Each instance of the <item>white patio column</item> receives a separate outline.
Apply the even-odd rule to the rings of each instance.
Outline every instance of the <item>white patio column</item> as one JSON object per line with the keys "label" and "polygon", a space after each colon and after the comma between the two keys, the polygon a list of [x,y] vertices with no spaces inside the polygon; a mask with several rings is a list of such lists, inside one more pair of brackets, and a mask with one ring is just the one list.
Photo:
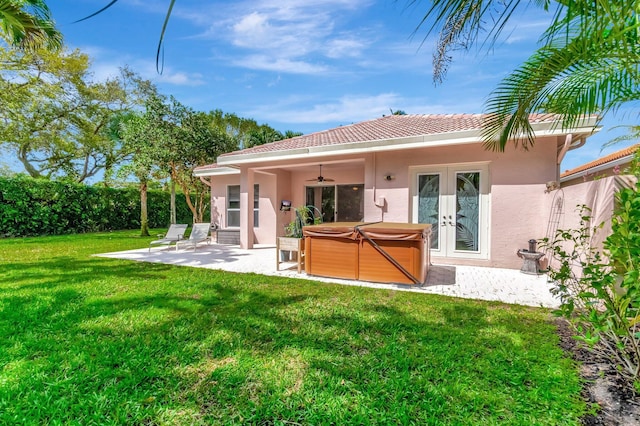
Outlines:
{"label": "white patio column", "polygon": [[254,209],[253,205],[254,193],[254,172],[252,168],[246,167],[241,167],[240,184],[240,246],[244,249],[249,249],[253,248],[254,236],[254,218],[253,213]]}

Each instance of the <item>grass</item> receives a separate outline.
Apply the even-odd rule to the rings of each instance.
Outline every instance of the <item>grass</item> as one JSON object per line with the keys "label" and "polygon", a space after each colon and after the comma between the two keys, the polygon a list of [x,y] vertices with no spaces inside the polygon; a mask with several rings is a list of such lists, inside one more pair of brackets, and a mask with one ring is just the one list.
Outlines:
{"label": "grass", "polygon": [[580,396],[581,385],[575,364],[563,355],[547,310],[419,294],[326,284],[315,282],[92,257],[96,253],[147,247],[149,242],[132,231],[85,235],[0,240],[0,424],[134,424],[157,425],[240,424],[279,425],[360,425],[577,424],[586,407]]}

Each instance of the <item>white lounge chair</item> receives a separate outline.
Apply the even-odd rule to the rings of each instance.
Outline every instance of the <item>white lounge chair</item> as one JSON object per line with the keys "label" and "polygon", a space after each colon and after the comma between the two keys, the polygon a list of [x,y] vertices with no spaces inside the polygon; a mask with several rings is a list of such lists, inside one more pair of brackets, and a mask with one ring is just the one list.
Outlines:
{"label": "white lounge chair", "polygon": [[210,241],[209,235],[211,226],[211,223],[195,223],[193,225],[191,233],[188,239],[183,240],[176,242],[176,251],[183,246],[192,246],[195,252],[198,243],[206,241],[209,245]]}
{"label": "white lounge chair", "polygon": [[184,238],[185,232],[188,226],[187,224],[171,224],[165,236],[161,239],[150,242],[149,248],[149,252],[150,252],[152,245],[165,245],[169,246],[176,243]]}

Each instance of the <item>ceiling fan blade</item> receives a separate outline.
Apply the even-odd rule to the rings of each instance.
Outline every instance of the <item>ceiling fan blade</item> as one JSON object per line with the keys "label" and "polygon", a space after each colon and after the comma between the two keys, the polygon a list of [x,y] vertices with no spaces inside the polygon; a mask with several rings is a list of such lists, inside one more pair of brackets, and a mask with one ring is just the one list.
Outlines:
{"label": "ceiling fan blade", "polygon": [[309,179],[305,180],[310,182],[313,181],[314,181],[318,183],[329,182],[334,182],[334,179],[326,178],[322,176],[322,165],[319,165],[320,170],[320,173],[318,177],[314,179]]}

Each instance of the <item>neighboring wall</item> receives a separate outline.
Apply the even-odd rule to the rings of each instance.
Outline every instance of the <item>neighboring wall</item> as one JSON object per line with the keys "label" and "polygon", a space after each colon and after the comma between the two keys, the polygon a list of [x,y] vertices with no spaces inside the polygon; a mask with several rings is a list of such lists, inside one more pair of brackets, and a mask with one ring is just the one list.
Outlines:
{"label": "neighboring wall", "polygon": [[[604,241],[611,232],[611,219],[614,213],[616,192],[625,187],[633,187],[636,177],[628,175],[618,175],[567,186],[563,184],[562,188],[547,194],[547,204],[550,210],[554,202],[558,203],[558,199],[562,200],[562,211],[558,218],[557,229],[567,230],[572,229],[579,229],[581,217],[579,206],[583,205],[589,208],[592,219],[590,226],[593,227],[603,224],[592,237],[590,243],[597,250],[602,250]],[[545,236],[551,238],[555,237],[555,226]]]}

